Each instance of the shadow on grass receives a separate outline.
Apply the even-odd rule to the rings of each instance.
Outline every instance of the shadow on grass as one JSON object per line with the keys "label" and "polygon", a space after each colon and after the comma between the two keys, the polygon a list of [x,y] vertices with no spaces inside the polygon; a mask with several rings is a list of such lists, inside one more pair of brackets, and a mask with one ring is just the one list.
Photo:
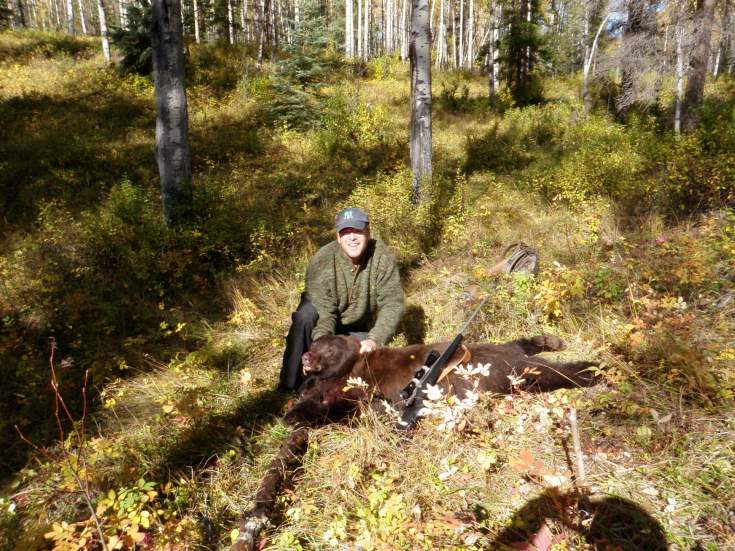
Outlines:
{"label": "shadow on grass", "polygon": [[596,549],[614,549],[622,551],[667,551],[669,547],[663,528],[654,518],[639,505],[629,500],[614,496],[580,496],[575,493],[560,494],[551,490],[530,501],[514,514],[506,529],[496,537],[491,548],[538,549],[548,549],[557,541],[549,525],[558,526],[562,532],[570,531],[579,534]]}
{"label": "shadow on grass", "polygon": [[[133,180],[144,181],[152,176],[156,168],[152,151],[152,142],[155,120],[152,106],[145,100],[103,90],[95,90],[82,97],[61,97],[32,94],[0,102],[0,124],[5,128],[0,143],[0,158],[5,159],[0,176],[0,224],[15,229],[34,222],[41,204],[54,200],[61,200],[73,209],[97,204],[101,194],[126,174]],[[130,130],[150,130],[151,143],[130,141]]]}
{"label": "shadow on grass", "polygon": [[184,432],[170,448],[169,452],[157,461],[151,472],[160,477],[179,470],[192,468],[197,469],[204,468],[221,452],[234,446],[239,447],[244,457],[253,457],[257,452],[257,435],[264,427],[278,417],[289,399],[289,395],[273,390],[265,390],[245,399],[231,412],[209,418],[206,422]]}

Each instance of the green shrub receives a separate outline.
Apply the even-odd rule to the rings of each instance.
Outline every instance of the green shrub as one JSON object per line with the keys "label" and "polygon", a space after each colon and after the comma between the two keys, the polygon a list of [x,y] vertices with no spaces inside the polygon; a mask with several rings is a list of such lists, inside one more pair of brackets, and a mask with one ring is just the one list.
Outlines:
{"label": "green shrub", "polygon": [[373,180],[363,182],[356,187],[342,206],[356,206],[366,209],[370,216],[375,235],[388,243],[401,264],[406,265],[413,263],[423,254],[427,254],[440,238],[445,229],[460,225],[463,212],[464,179],[448,180],[435,177],[430,193],[430,198],[417,207],[411,203],[412,175],[408,169],[391,175],[380,175]]}

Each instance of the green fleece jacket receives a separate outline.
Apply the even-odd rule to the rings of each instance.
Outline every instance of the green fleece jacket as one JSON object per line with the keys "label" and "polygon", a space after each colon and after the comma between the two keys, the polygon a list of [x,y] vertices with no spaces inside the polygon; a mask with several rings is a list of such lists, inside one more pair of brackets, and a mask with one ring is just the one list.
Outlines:
{"label": "green fleece jacket", "polygon": [[306,274],[306,295],[319,314],[318,322],[312,332],[312,339],[335,332],[337,324],[348,325],[356,324],[371,328],[367,336],[380,345],[384,345],[396,331],[404,310],[404,295],[395,258],[386,245],[379,240],[371,239],[359,266],[354,266],[336,240],[322,247],[310,261]]}

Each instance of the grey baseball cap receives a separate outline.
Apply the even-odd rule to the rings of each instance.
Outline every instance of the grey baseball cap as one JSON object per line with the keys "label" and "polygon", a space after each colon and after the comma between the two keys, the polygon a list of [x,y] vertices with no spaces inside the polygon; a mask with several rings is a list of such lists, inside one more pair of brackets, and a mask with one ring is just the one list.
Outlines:
{"label": "grey baseball cap", "polygon": [[363,210],[359,208],[347,208],[338,212],[335,219],[336,230],[338,232],[346,228],[353,228],[361,230],[365,228],[369,223],[369,218],[367,213]]}

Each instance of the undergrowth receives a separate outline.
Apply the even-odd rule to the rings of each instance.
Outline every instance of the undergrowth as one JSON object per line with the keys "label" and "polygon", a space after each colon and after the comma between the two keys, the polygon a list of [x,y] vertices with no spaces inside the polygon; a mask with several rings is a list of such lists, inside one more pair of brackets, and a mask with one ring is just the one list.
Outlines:
{"label": "undergrowth", "polygon": [[[484,102],[485,81],[465,73],[439,75],[435,92],[435,180],[427,202],[417,210],[408,203],[406,70],[396,58],[380,58],[361,68],[332,64],[333,75],[301,83],[297,75],[321,68],[317,62],[257,68],[245,49],[208,45],[190,49],[190,113],[196,218],[175,232],[161,226],[153,157],[152,85],[144,77],[122,77],[105,67],[87,41],[33,33],[0,34],[0,120],[11,132],[1,139],[0,352],[4,488],[0,503],[0,549],[95,548],[98,538],[64,459],[77,443],[55,441],[46,370],[48,337],[59,343],[61,392],[81,409],[82,374],[89,369],[93,388],[84,449],[87,479],[110,548],[227,548],[240,514],[249,508],[261,476],[289,432],[278,420],[289,397],[274,392],[285,333],[302,289],[306,262],[316,248],[333,238],[332,215],[342,205],[368,208],[375,232],[395,250],[402,268],[409,313],[393,344],[447,340],[483,295],[491,298],[466,335],[468,340],[499,342],[542,332],[561,335],[569,345],[562,357],[598,361],[605,381],[593,389],[482,398],[469,412],[439,399],[440,418],[426,420],[408,442],[391,433],[392,420],[367,412],[358,420],[313,431],[303,470],[279,502],[276,524],[266,534],[265,548],[486,549],[518,540],[510,528],[538,527],[542,512],[559,548],[584,549],[605,539],[627,550],[619,532],[641,548],[665,541],[674,549],[732,547],[735,465],[732,405],[735,388],[735,253],[733,93],[727,77],[710,87],[697,132],[676,139],[659,119],[641,117],[622,127],[601,111],[585,117],[566,80],[547,82],[547,103],[519,109],[503,96],[492,109]],[[507,244],[518,241],[533,244],[541,253],[539,277],[494,276],[490,270]],[[576,490],[566,413],[577,407],[589,488],[598,501],[585,505]],[[304,89],[319,106],[299,123],[305,104],[285,106],[278,81]],[[11,430],[18,423],[51,457],[34,456]],[[614,520],[596,525],[583,515],[584,506]]]}

